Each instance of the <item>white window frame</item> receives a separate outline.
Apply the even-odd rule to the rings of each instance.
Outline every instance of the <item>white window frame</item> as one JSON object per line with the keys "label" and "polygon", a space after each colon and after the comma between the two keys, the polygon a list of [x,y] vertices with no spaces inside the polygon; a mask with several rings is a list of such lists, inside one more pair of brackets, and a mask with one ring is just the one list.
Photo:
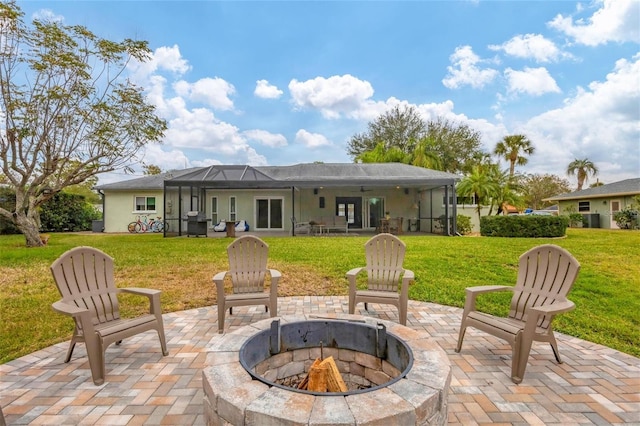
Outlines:
{"label": "white window frame", "polygon": [[235,222],[237,221],[237,200],[236,196],[230,196],[229,199],[229,220]]}
{"label": "white window frame", "polygon": [[[147,196],[138,195],[134,196],[134,204],[133,213],[139,214],[144,213],[156,213],[157,211],[157,202],[158,197],[156,196]],[[140,198],[144,198],[144,205],[145,209],[138,209],[138,199]],[[154,200],[154,205],[156,208],[152,209],[153,210],[148,209],[149,204],[147,200],[151,198],[155,199]]]}
{"label": "white window frame", "polygon": [[[255,196],[253,201],[254,215],[254,229],[259,230],[267,230],[280,231],[285,229],[285,210],[286,212],[285,197],[283,196],[268,196]],[[270,228],[272,227],[264,228],[258,228],[258,214],[257,203],[259,200],[263,200],[268,201],[269,205],[268,207],[269,215],[268,220],[267,220],[270,225],[271,221],[270,215],[271,207],[270,205],[272,200],[280,200],[282,204],[281,206],[282,210],[282,218],[281,216],[282,227],[278,228]]]}
{"label": "white window frame", "polygon": [[212,198],[211,196],[211,218],[212,222],[210,222],[214,225],[218,224],[218,198],[217,196],[213,196]]}

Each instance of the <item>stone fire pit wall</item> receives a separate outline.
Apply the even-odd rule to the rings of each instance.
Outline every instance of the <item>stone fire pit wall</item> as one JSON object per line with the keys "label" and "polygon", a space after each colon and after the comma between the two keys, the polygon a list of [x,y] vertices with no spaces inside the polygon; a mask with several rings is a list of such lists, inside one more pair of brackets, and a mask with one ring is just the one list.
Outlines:
{"label": "stone fire pit wall", "polygon": [[[408,346],[413,355],[413,364],[402,371],[380,358],[346,349],[323,348],[323,357],[334,356],[348,383],[349,390],[372,386],[370,390],[360,390],[353,393],[308,394],[268,382],[281,383],[281,379],[302,374],[310,360],[320,356],[320,348],[297,349],[284,351],[256,364],[255,370],[250,375],[240,362],[240,349],[255,336],[272,327],[272,319],[263,320],[223,335],[217,335],[211,340],[203,373],[205,419],[208,425],[383,425],[391,424],[408,425],[446,424],[447,419],[447,401],[451,370],[447,356],[428,334],[391,322],[368,317],[339,314],[330,318],[353,322],[359,322],[371,327],[383,325],[387,331]],[[319,320],[316,315],[280,317],[280,324]],[[267,382],[254,379],[255,372],[263,376]]]}

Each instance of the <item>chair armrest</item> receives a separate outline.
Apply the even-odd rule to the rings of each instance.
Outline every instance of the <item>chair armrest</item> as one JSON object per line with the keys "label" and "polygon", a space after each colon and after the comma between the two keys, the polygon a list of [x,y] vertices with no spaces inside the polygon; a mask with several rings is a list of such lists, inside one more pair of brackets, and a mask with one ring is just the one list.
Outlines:
{"label": "chair armrest", "polygon": [[217,302],[220,310],[220,306],[224,306],[225,296],[224,284],[224,280],[228,271],[223,271],[216,274],[213,278],[213,280],[216,286],[217,292]]}
{"label": "chair armrest", "polygon": [[82,327],[85,338],[91,339],[95,332],[94,326],[91,317],[91,312],[87,309],[66,303],[61,300],[52,304],[53,310],[59,313],[73,317]]}
{"label": "chair armrest", "polygon": [[87,308],[81,308],[64,302],[61,300],[53,303],[52,306],[53,310],[59,313],[73,317],[80,316],[82,313],[89,312]]}
{"label": "chair armrest", "polygon": [[572,301],[566,300],[565,301],[557,303],[552,304],[533,307],[529,308],[529,311],[538,313],[540,315],[555,315],[570,311],[575,309],[575,305]]}
{"label": "chair armrest", "polygon": [[150,297],[156,294],[160,294],[161,292],[162,291],[156,289],[140,288],[134,287],[131,287],[127,288],[118,288],[118,292],[120,292],[140,295],[143,296]]}
{"label": "chair armrest", "polygon": [[354,277],[364,269],[364,267],[357,267],[359,268],[354,268],[350,270],[346,273],[347,278]]}
{"label": "chair armrest", "polygon": [[469,294],[476,294],[474,295],[485,293],[501,291],[508,291],[514,289],[509,286],[495,285],[487,285],[485,286],[478,286],[470,287],[466,288],[466,293]]}
{"label": "chair armrest", "polygon": [[410,283],[414,280],[415,276],[413,271],[405,269],[403,275],[402,279],[401,294],[401,299],[404,301],[408,301],[408,291]]}
{"label": "chair armrest", "polygon": [[346,276],[348,280],[349,286],[349,296],[350,300],[354,300],[356,294],[357,286],[356,277],[361,271],[365,269],[364,267],[357,267],[359,268],[354,268],[350,270],[346,273]]}
{"label": "chair armrest", "polygon": [[133,287],[128,288],[118,288],[117,291],[119,293],[125,293],[137,295],[144,296],[148,298],[150,303],[150,313],[160,317],[162,310],[161,311],[160,297],[161,291],[156,289],[141,288]]}
{"label": "chair armrest", "polygon": [[268,269],[269,273],[271,277],[270,294],[272,297],[276,297],[277,299],[277,291],[278,283],[281,277],[281,272],[277,270],[273,269]]}
{"label": "chair armrest", "polygon": [[465,303],[464,307],[463,318],[465,318],[468,313],[476,310],[475,303],[476,305],[476,299],[479,294],[489,293],[494,292],[513,291],[513,287],[508,286],[496,285],[488,285],[484,286],[479,286],[469,287],[465,289],[466,294],[465,299]]}

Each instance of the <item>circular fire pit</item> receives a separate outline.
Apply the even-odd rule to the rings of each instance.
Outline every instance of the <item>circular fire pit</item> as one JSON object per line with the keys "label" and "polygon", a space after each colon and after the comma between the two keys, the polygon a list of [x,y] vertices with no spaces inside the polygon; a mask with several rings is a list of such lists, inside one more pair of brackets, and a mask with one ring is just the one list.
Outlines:
{"label": "circular fire pit", "polygon": [[[379,424],[445,424],[447,420],[447,398],[451,372],[449,361],[443,350],[424,332],[419,332],[392,322],[351,315],[337,315],[330,318],[308,315],[263,320],[212,339],[203,374],[205,397],[205,416],[209,425],[226,424],[346,425]],[[332,357],[347,387],[346,392],[317,392],[297,389],[297,385],[306,374],[315,359]]]}

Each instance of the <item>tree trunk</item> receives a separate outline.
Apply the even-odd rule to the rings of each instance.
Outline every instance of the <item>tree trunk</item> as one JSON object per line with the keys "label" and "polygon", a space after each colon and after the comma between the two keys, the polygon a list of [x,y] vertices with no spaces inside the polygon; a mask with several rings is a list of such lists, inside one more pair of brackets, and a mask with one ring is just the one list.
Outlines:
{"label": "tree trunk", "polygon": [[18,214],[14,217],[14,221],[19,230],[22,232],[25,237],[27,247],[39,247],[45,245],[40,236],[38,221],[35,217],[28,216],[24,214]]}

